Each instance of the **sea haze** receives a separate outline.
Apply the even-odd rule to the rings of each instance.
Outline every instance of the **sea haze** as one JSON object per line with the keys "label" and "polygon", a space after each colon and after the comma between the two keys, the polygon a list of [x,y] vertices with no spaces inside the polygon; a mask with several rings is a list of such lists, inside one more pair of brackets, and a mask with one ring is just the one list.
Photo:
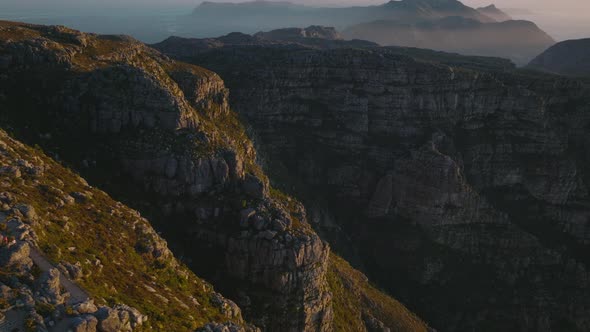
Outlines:
{"label": "sea haze", "polygon": [[[10,1],[0,4],[0,19],[42,24],[54,24],[65,25],[82,31],[109,34],[128,34],[148,43],[159,42],[172,34],[186,37],[215,37],[228,32],[223,29],[218,29],[214,27],[194,29],[188,17],[201,1],[186,1],[180,0],[169,2],[164,5],[149,1],[147,3],[133,0],[93,3],[70,2],[65,1],[52,2],[52,6],[48,6],[42,2],[28,1]],[[496,1],[498,7],[503,9],[515,19],[521,19],[533,21],[557,41],[587,37],[590,32],[590,20],[585,16],[587,12],[584,8],[590,4],[579,4],[580,9],[567,2],[562,8],[547,7],[543,1],[532,3],[523,0],[519,1]],[[292,1],[294,3],[314,6],[341,7],[355,5],[379,5],[387,0],[373,0],[363,1],[357,0],[338,2],[326,0],[318,2]],[[472,7],[485,6],[495,1],[472,0],[463,2]],[[252,33],[261,30],[268,30],[269,25],[262,21],[258,29],[254,28],[239,32]],[[236,21],[236,29],[240,29]]]}

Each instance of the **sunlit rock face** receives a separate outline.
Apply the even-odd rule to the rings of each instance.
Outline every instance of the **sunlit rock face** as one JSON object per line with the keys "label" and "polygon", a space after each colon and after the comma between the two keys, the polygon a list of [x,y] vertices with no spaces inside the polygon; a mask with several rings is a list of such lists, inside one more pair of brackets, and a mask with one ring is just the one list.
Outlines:
{"label": "sunlit rock face", "polygon": [[[93,183],[109,189],[112,195],[136,207],[163,230],[176,253],[185,257],[195,271],[215,282],[215,286],[239,300],[247,319],[267,331],[330,331],[332,322],[332,302],[326,279],[330,248],[308,225],[304,207],[295,200],[276,193],[272,196],[267,178],[256,163],[256,151],[228,104],[228,91],[217,74],[196,66],[174,61],[130,37],[87,34],[61,27],[46,27],[0,21],[0,49],[2,68],[0,75],[0,99],[2,123],[30,142],[42,145],[60,159],[87,174]],[[240,307],[221,298],[210,300],[230,317],[240,317]]]}

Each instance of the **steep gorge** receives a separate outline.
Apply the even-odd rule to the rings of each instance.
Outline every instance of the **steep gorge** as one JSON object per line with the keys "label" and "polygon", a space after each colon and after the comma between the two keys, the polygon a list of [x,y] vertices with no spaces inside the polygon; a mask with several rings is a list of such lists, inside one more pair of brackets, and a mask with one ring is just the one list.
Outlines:
{"label": "steep gorge", "polygon": [[[247,321],[267,331],[331,331],[334,320],[351,319],[350,329],[363,331],[372,326],[386,328],[385,322],[394,321],[401,330],[425,331],[428,327],[398,302],[367,286],[363,296],[375,305],[350,314],[346,309],[333,310],[331,287],[340,280],[358,280],[360,274],[350,268],[339,269],[328,282],[328,267],[335,258],[330,256],[330,248],[307,223],[306,211],[300,203],[269,186],[268,180],[256,162],[256,152],[237,118],[228,105],[228,92],[218,75],[202,68],[174,61],[127,36],[102,36],[82,33],[62,27],[46,27],[0,21],[0,121],[3,127],[27,143],[37,144],[53,157],[80,171],[92,183],[142,213],[162,232],[172,250],[198,274],[214,284],[217,289],[238,303]],[[353,290],[346,289],[336,296],[349,296]],[[386,297],[387,301],[377,300],[373,297]]]}
{"label": "steep gorge", "polygon": [[395,49],[343,49],[339,50],[283,49],[276,47],[235,46],[210,51],[182,59],[219,72],[232,92],[230,103],[250,127],[274,184],[303,199],[315,228],[341,253],[369,272],[370,276],[441,330],[516,331],[584,331],[589,329],[589,280],[587,251],[590,239],[589,154],[590,102],[587,85],[560,77],[492,66],[477,65],[477,59],[439,53],[414,57]]}

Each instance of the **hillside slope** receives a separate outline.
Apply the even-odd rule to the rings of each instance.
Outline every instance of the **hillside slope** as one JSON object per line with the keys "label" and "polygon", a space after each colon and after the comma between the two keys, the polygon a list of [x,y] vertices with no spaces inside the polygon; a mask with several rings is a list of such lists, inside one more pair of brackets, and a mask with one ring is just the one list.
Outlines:
{"label": "hillside slope", "polygon": [[539,55],[528,64],[527,68],[568,76],[577,77],[590,77],[590,38],[588,39],[570,40],[557,43],[549,48]]}
{"label": "hillside slope", "polygon": [[[25,141],[38,144],[56,158],[63,160],[83,174],[89,181],[147,216],[168,241],[173,250],[194,272],[210,281],[224,294],[237,302],[247,320],[267,331],[331,331],[333,322],[333,298],[327,278],[330,261],[329,246],[315,233],[307,222],[306,211],[299,202],[270,187],[268,180],[256,162],[256,152],[236,116],[228,107],[228,92],[219,76],[199,67],[174,61],[128,37],[85,34],[62,27],[49,27],[3,22],[0,26],[0,104],[2,108],[0,123]],[[400,304],[393,316],[372,314],[390,321],[404,320],[413,316]],[[426,324],[414,318],[410,325],[415,330],[426,330]],[[366,329],[364,321],[357,321],[356,330]]]}
{"label": "hillside slope", "polygon": [[[63,331],[69,328],[77,328],[79,332],[87,324],[92,325],[83,331],[96,331],[97,324],[104,331],[114,332],[135,330],[156,331],[191,331],[208,323],[232,321],[243,325],[239,308],[214,291],[212,286],[198,277],[174,257],[163,240],[139,213],[112,199],[105,193],[88,185],[83,179],[45,155],[39,150],[28,147],[8,136],[4,131],[0,129],[0,176],[1,190],[0,235],[15,237],[16,243],[8,247],[0,245],[0,287],[2,291],[2,311],[15,304],[14,309],[5,313],[17,328],[23,319],[29,328],[55,325],[54,331]],[[81,286],[82,290],[74,285],[65,289],[69,294],[59,289],[60,279],[63,288],[69,280]],[[24,298],[24,307],[18,305]]]}

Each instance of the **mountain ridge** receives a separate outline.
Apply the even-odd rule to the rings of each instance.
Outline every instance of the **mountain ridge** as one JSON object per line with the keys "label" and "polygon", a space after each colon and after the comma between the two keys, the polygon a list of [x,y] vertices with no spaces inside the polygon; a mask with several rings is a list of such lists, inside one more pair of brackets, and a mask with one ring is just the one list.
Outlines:
{"label": "mountain ridge", "polygon": [[388,45],[427,48],[470,55],[494,56],[508,58],[520,65],[524,65],[541,50],[547,48],[555,42],[552,38],[536,26],[533,22],[512,20],[500,22],[484,23],[475,20],[457,16],[449,16],[441,19],[410,24],[405,24],[389,20],[375,21],[354,26],[342,32],[343,37],[350,39],[360,39],[373,41],[383,45]]}
{"label": "mountain ridge", "polygon": [[552,46],[539,55],[528,64],[527,68],[544,71],[557,74],[576,77],[583,77],[590,76],[590,66],[588,65],[590,58],[590,38],[585,39],[571,40],[560,42]]}
{"label": "mountain ridge", "polygon": [[[37,144],[55,159],[62,160],[94,184],[146,216],[168,241],[171,250],[185,261],[187,266],[212,283],[238,305],[220,303],[223,310],[232,313],[240,312],[247,321],[265,330],[298,331],[330,331],[334,320],[355,315],[353,330],[364,330],[371,324],[394,321],[408,331],[426,331],[428,326],[393,298],[375,307],[352,313],[350,307],[339,308],[334,314],[332,303],[334,296],[350,296],[350,288],[333,295],[330,287],[346,280],[361,284],[367,281],[357,273],[347,268],[328,283],[328,267],[338,258],[330,254],[330,247],[312,230],[301,203],[273,188],[256,162],[256,152],[236,114],[229,108],[228,91],[218,75],[201,67],[175,61],[129,37],[87,34],[59,26],[43,26],[0,21],[0,104],[4,111],[0,115],[0,124],[26,143]],[[243,327],[217,322],[202,327],[204,331],[243,331]],[[364,293],[368,299],[389,298],[377,290]],[[100,195],[80,193],[77,199],[90,201]],[[92,224],[79,225],[95,231]]]}
{"label": "mountain ridge", "polygon": [[525,330],[548,331],[563,328],[573,331],[585,331],[590,325],[586,314],[570,312],[567,307],[584,308],[588,291],[587,227],[590,210],[587,165],[588,86],[580,81],[515,68],[506,60],[400,48],[342,49],[280,49],[262,46],[254,48],[234,47],[214,49],[183,59],[217,71],[231,90],[230,103],[250,127],[272,182],[302,199],[315,229],[341,254],[363,267],[377,284],[403,299],[440,330],[517,331]]}

